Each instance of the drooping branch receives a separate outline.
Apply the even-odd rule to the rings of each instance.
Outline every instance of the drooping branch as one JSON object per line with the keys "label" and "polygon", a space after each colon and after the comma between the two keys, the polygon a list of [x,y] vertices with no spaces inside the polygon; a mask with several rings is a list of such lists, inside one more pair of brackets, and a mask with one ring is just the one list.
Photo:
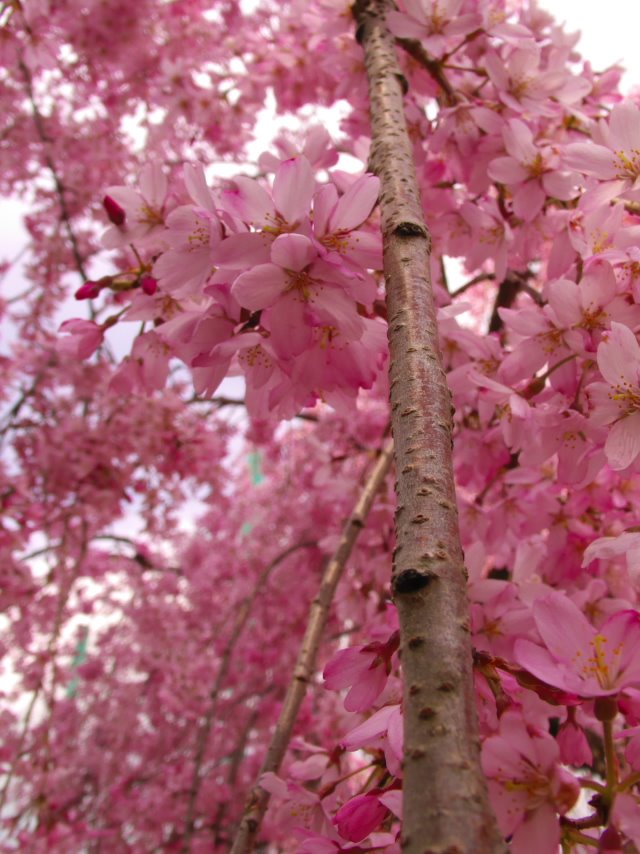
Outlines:
{"label": "drooping branch", "polygon": [[371,166],[381,180],[381,211],[391,359],[390,373],[392,420],[397,472],[396,551],[394,556],[393,589],[400,620],[404,696],[403,703],[405,732],[403,850],[412,854],[446,852],[485,854],[504,850],[491,812],[479,758],[465,570],[459,534],[452,464],[451,398],[439,353],[436,314],[430,279],[431,238],[426,228],[403,109],[403,78],[384,16],[394,6],[387,0],[357,0],[353,8],[368,75],[372,129]]}
{"label": "drooping branch", "polygon": [[375,497],[384,482],[393,458],[393,443],[388,439],[363,487],[352,513],[345,523],[340,541],[333,556],[324,569],[318,593],[311,604],[307,625],[292,676],[274,732],[256,783],[249,793],[232,849],[230,854],[247,854],[252,851],[270,796],[260,785],[261,776],[268,772],[277,772],[287,749],[299,710],[306,693],[307,685],[315,670],[317,655],[333,597],[344,568],[359,534],[365,523]]}

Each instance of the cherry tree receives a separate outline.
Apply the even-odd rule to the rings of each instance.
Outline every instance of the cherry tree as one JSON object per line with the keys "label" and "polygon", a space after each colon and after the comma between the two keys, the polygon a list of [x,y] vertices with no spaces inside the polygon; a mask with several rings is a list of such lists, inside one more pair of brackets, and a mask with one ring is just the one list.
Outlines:
{"label": "cherry tree", "polygon": [[638,850],[640,846],[640,492],[640,104],[619,94],[620,69],[596,70],[578,54],[577,40],[536,5],[493,0],[327,0],[243,3],[233,0],[15,0],[1,4],[2,191],[25,204],[27,243],[3,261],[1,469],[2,722],[0,809],[2,850],[44,852],[443,852],[545,854]]}

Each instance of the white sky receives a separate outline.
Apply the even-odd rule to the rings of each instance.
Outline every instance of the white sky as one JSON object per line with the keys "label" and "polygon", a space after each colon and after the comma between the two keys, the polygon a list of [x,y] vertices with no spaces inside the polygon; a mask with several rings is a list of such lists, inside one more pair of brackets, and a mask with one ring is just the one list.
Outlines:
{"label": "white sky", "polygon": [[636,5],[637,0],[572,0],[541,0],[539,5],[551,12],[558,21],[565,24],[569,32],[581,31],[581,38],[577,47],[584,58],[590,61],[595,70],[602,70],[616,63],[622,64],[626,69],[623,91],[627,92],[631,89],[640,86],[640,52],[638,48],[638,31],[640,24],[640,4]]}

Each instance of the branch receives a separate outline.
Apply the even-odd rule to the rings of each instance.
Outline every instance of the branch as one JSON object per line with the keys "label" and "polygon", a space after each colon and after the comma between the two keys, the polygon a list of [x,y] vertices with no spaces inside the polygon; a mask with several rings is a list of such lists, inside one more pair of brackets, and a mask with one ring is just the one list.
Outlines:
{"label": "branch", "polygon": [[194,832],[196,804],[202,781],[201,770],[217,706],[217,699],[230,667],[233,652],[247,624],[257,597],[263,590],[273,570],[295,551],[305,548],[317,548],[317,541],[310,540],[297,543],[284,550],[273,560],[263,570],[250,596],[246,597],[237,612],[234,626],[222,656],[220,666],[213,686],[209,694],[210,704],[197,735],[191,786],[189,791],[182,849],[183,854],[187,854],[191,848],[191,840]]}
{"label": "branch", "polygon": [[365,483],[351,515],[346,522],[336,551],[324,570],[318,594],[311,604],[307,626],[284,702],[264,761],[256,782],[248,796],[232,849],[230,854],[249,854],[252,850],[271,796],[260,785],[261,776],[268,772],[277,773],[288,746],[298,713],[306,692],[306,687],[315,670],[317,654],[333,597],[344,568],[359,534],[365,523],[375,497],[384,482],[393,458],[393,444],[389,439],[380,454],[376,463]]}
{"label": "branch", "polygon": [[[217,396],[210,398],[203,398],[194,395],[193,397],[186,401],[189,404],[210,404],[215,405],[221,408],[228,406],[246,407],[246,402],[242,399],[238,399],[221,396]],[[316,415],[303,413],[298,413],[293,417],[304,420],[315,422],[319,420]]]}
{"label": "branch", "polygon": [[[431,58],[421,43],[417,40],[402,38],[397,39],[398,44],[424,68],[441,89],[444,95],[444,99],[447,106],[454,106],[459,102],[459,98],[449,82],[443,70],[441,63]],[[361,6],[363,3],[356,3],[355,7]]]}
{"label": "branch", "polygon": [[510,308],[520,292],[526,292],[538,305],[542,305],[542,296],[527,283],[527,279],[533,276],[532,271],[528,270],[524,272],[508,271],[504,279],[500,283],[494,304],[487,332],[499,332],[505,325],[499,313],[499,308]]}
{"label": "branch", "polygon": [[357,0],[353,8],[368,76],[372,132],[370,162],[381,180],[381,215],[389,324],[391,405],[397,476],[396,546],[392,586],[400,620],[402,669],[404,678],[403,851],[413,854],[450,851],[460,854],[491,854],[504,851],[488,800],[486,782],[480,765],[465,570],[459,534],[453,473],[451,400],[439,350],[435,305],[429,276],[431,241],[424,219],[403,107],[402,76],[385,18],[392,0]]}

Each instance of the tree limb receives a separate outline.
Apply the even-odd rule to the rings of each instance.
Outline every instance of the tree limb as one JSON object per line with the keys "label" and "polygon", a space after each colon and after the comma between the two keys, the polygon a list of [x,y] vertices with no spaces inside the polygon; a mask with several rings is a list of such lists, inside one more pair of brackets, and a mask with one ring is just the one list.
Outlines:
{"label": "tree limb", "polygon": [[384,16],[393,7],[390,0],[357,0],[353,8],[368,75],[372,131],[370,163],[381,180],[381,215],[389,324],[391,405],[397,476],[396,547],[393,572],[393,589],[401,626],[401,656],[404,681],[404,747],[403,850],[412,854],[455,852],[462,854],[487,854],[504,850],[489,805],[485,780],[480,768],[465,571],[459,534],[453,473],[451,400],[439,350],[436,314],[430,278],[431,241],[424,219],[403,107],[403,78]]}
{"label": "tree limb", "polygon": [[324,570],[318,594],[311,604],[307,626],[281,712],[264,761],[256,782],[248,796],[232,849],[230,854],[249,854],[253,849],[270,796],[260,785],[260,779],[267,772],[277,772],[287,749],[298,713],[306,692],[306,688],[315,670],[317,654],[333,597],[344,568],[359,534],[365,523],[375,497],[384,482],[393,458],[393,443],[388,439],[365,483],[351,515],[346,522],[336,551]]}

